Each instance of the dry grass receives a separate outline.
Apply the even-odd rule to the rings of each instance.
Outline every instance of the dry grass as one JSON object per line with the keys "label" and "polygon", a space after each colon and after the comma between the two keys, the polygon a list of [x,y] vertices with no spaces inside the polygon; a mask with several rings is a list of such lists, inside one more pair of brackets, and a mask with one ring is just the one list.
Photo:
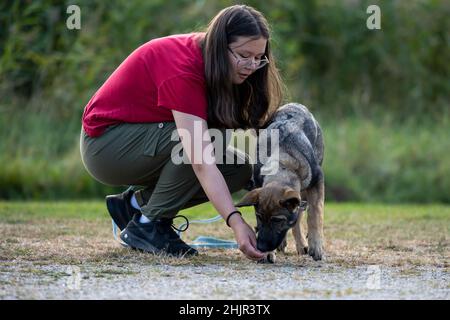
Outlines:
{"label": "dry grass", "polygon": [[[293,239],[289,233],[287,254],[278,254],[276,264],[257,264],[247,259],[237,250],[203,249],[197,257],[179,258],[141,253],[123,247],[113,239],[110,220],[102,202],[17,203],[0,202],[0,299],[101,299],[105,298],[122,299],[174,297],[203,299],[231,297],[236,299],[287,298],[382,298],[435,297],[440,299],[448,297],[449,247],[450,208],[445,206],[396,206],[337,204],[327,204],[325,215],[325,260],[317,263],[308,256],[297,256]],[[222,221],[206,225],[192,224],[183,237],[188,243],[199,235],[213,236],[225,239],[233,239],[233,234]],[[368,290],[364,285],[369,265],[379,265],[381,272],[381,290]],[[191,220],[211,216],[215,213],[209,203],[181,212]],[[249,208],[244,210],[244,216],[251,225],[255,223],[253,214]],[[78,276],[81,276],[78,289],[70,288]],[[117,287],[127,287],[127,291],[116,291]],[[187,292],[183,286],[190,287]]]}
{"label": "dry grass", "polygon": [[[64,218],[60,215],[46,216],[18,211],[3,215],[0,219],[0,230],[2,237],[0,244],[0,266],[28,262],[38,265],[56,264],[69,265],[94,264],[101,266],[120,266],[128,263],[186,265],[225,264],[238,262],[244,266],[252,263],[236,250],[203,250],[199,256],[187,259],[181,259],[164,256],[155,256],[130,250],[122,247],[112,239],[110,220],[105,215],[83,218],[70,217]],[[449,269],[449,221],[442,214],[442,210],[430,211],[439,213],[423,215],[411,211],[411,214],[400,214],[394,219],[395,214],[386,219],[376,217],[369,219],[361,214],[357,219],[354,210],[365,211],[356,205],[351,210],[344,205],[335,205],[328,210],[325,227],[326,241],[325,249],[326,259],[323,263],[348,267],[374,264],[379,265],[408,267],[431,266]],[[231,232],[221,221],[207,225],[198,225],[192,224],[184,238],[189,242],[199,235],[211,235],[226,239],[234,239]],[[295,252],[294,240],[289,233],[287,254],[278,254],[278,264],[303,266],[318,265],[306,256],[298,256]],[[389,212],[398,212],[399,208],[391,207]],[[340,211],[347,211],[346,219]]]}

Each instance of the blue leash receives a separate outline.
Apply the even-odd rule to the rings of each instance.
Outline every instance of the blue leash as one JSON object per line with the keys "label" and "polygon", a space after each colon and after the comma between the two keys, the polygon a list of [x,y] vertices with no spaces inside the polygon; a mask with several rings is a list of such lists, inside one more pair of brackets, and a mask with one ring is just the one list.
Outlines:
{"label": "blue leash", "polygon": [[[225,248],[230,249],[239,248],[235,241],[220,239],[213,237],[199,236],[189,245],[195,248]],[[189,222],[189,224],[194,223],[203,224],[207,224],[222,220],[222,216],[218,215],[217,216],[209,219],[199,220],[193,220]],[[187,221],[181,225],[177,228],[182,230],[187,225]],[[178,233],[181,239],[181,233],[179,230]]]}

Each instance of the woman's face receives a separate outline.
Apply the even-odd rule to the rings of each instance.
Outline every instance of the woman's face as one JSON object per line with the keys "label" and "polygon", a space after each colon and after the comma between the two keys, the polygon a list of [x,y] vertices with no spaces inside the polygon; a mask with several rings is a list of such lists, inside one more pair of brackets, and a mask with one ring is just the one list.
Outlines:
{"label": "woman's face", "polygon": [[255,70],[260,60],[264,58],[267,43],[267,39],[261,37],[255,40],[249,37],[238,37],[236,41],[229,44],[228,49],[229,47],[228,53],[231,64],[233,68],[232,79],[233,84],[242,84]]}

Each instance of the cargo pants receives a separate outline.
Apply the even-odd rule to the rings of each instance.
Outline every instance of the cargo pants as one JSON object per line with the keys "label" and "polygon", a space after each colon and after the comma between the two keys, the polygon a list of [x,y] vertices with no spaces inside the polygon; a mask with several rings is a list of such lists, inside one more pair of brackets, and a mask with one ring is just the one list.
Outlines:
{"label": "cargo pants", "polygon": [[[110,126],[101,136],[93,138],[88,136],[82,128],[80,139],[80,150],[83,163],[89,174],[98,181],[104,184],[114,186],[134,186],[136,199],[141,208],[141,212],[150,219],[171,218],[175,217],[180,210],[187,208],[209,201],[201,185],[196,176],[190,163],[175,164],[171,158],[172,149],[181,141],[172,141],[171,137],[174,130],[177,137],[175,122],[160,122],[158,123],[126,123]],[[223,164],[216,164],[223,176],[231,194],[245,187],[251,178],[252,170],[248,155],[229,145],[230,139],[226,140],[225,130],[221,130],[225,141],[223,155],[229,160],[232,156],[236,161],[228,165],[224,158]]]}

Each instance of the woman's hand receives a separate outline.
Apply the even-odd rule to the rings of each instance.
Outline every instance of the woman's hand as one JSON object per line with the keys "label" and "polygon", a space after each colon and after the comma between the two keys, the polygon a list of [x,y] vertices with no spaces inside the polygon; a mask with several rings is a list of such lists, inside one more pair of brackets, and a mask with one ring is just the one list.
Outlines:
{"label": "woman's hand", "polygon": [[235,238],[237,242],[239,250],[244,253],[246,257],[252,260],[258,261],[264,258],[265,254],[256,249],[256,237],[255,233],[251,227],[238,215],[233,215],[236,217],[230,217],[230,225],[234,232]]}

